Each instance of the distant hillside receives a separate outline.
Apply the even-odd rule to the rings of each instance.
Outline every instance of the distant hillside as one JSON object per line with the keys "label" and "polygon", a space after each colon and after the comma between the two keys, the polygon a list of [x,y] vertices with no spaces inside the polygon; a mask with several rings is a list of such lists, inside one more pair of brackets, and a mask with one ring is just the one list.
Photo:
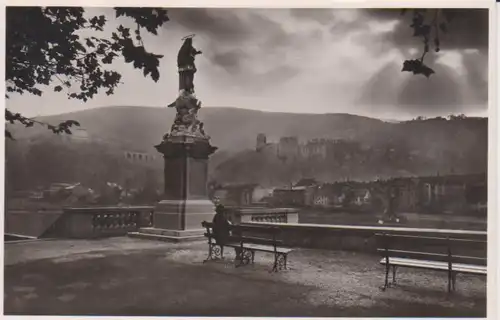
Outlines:
{"label": "distant hillside", "polygon": [[[239,151],[253,147],[258,133],[266,133],[270,139],[279,139],[279,137],[296,135],[303,139],[309,139],[322,137],[356,139],[373,135],[372,133],[385,131],[390,124],[379,120],[346,114],[308,114],[274,113],[234,108],[223,108],[212,107],[200,109],[200,119],[205,122],[205,127],[208,134],[212,136],[212,142],[222,150]],[[62,120],[72,119],[80,122],[81,126],[94,138],[118,144],[122,144],[140,151],[154,150],[153,146],[160,142],[162,136],[169,130],[175,115],[175,109],[143,107],[107,107],[47,117],[40,118],[43,122],[56,123]],[[48,131],[36,126],[28,129],[14,129],[14,135],[19,139],[37,136],[41,134],[50,135]]]}
{"label": "distant hillside", "polygon": [[[200,119],[205,122],[206,131],[212,138],[212,143],[220,149],[211,159],[211,171],[222,180],[244,180],[256,173],[256,167],[280,168],[282,164],[272,159],[264,159],[254,153],[257,133],[266,133],[268,141],[277,142],[282,136],[296,136],[303,141],[316,138],[346,139],[359,141],[363,145],[370,148],[395,148],[401,152],[412,153],[418,161],[410,165],[403,161],[400,168],[382,168],[380,163],[364,162],[364,164],[341,169],[326,165],[322,171],[333,178],[344,172],[352,172],[356,175],[364,171],[366,176],[374,176],[381,170],[385,174],[418,174],[424,172],[429,173],[454,169],[456,173],[467,172],[485,172],[487,165],[487,118],[473,118],[449,121],[445,120],[431,120],[395,123],[371,118],[345,114],[308,114],[274,113],[234,108],[223,108],[211,107],[200,109]],[[105,107],[55,116],[45,117],[40,120],[55,124],[62,120],[78,120],[93,141],[111,146],[115,150],[125,150],[143,152],[158,155],[153,146],[158,143],[171,126],[175,113],[175,109],[143,107]],[[53,137],[49,131],[41,127],[23,128],[9,126],[19,145],[27,141]],[[301,172],[294,169],[286,169],[290,171],[281,172],[282,178],[267,177],[267,179],[283,180],[286,176],[295,175],[300,176]],[[261,171],[263,178],[268,174],[268,170]],[[301,164],[306,167],[313,164]],[[330,174],[334,170],[339,174]]]}
{"label": "distant hillside", "polygon": [[[329,182],[347,179],[366,180],[399,176],[418,176],[422,175],[483,173],[487,171],[487,120],[480,117],[454,120],[434,119],[393,124],[385,124],[369,134],[360,130],[355,140],[362,142],[363,147],[348,156],[348,160],[329,158],[322,160],[306,159],[291,161],[281,159],[277,156],[251,150],[242,151],[214,168],[213,176],[221,181],[236,183],[250,182],[268,185],[288,185],[302,178],[314,178],[320,181]],[[341,159],[350,152],[340,149],[335,151],[340,154]]]}

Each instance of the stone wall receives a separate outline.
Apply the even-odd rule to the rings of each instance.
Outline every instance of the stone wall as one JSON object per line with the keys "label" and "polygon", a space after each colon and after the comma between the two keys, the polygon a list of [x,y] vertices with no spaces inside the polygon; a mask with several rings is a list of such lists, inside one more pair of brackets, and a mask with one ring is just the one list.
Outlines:
{"label": "stone wall", "polygon": [[247,224],[267,226],[271,225],[280,227],[282,231],[282,239],[285,246],[294,247],[354,251],[370,253],[376,253],[379,246],[375,234],[384,232],[400,234],[406,234],[419,236],[467,238],[486,240],[487,232],[481,231],[452,230],[391,227],[363,226],[327,225],[289,223],[260,223],[250,222]]}
{"label": "stone wall", "polygon": [[131,231],[135,231],[141,227],[147,227],[152,225],[152,212],[155,207],[143,206],[136,206],[132,207],[98,207],[76,208],[63,208],[51,210],[8,210],[5,216],[5,233],[10,234],[26,236],[30,236],[36,238],[78,238],[85,239],[115,236],[124,236]]}
{"label": "stone wall", "polygon": [[44,237],[46,233],[50,232],[51,229],[54,224],[63,214],[62,208],[60,209],[50,209],[46,210],[24,209],[20,210],[10,209],[6,210],[5,219],[4,233],[9,234],[13,234],[38,238]]}
{"label": "stone wall", "polygon": [[101,207],[79,208],[65,208],[63,216],[55,223],[52,233],[54,237],[75,238],[83,238],[81,239],[108,237],[113,236],[125,236],[129,232],[136,231],[141,227],[148,227],[152,226],[152,216],[154,207],[146,206],[132,206],[128,207]]}

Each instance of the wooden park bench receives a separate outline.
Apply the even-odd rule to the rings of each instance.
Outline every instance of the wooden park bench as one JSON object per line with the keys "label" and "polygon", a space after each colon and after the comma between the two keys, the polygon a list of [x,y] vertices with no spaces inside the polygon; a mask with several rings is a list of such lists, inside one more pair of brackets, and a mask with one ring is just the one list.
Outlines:
{"label": "wooden park bench", "polygon": [[447,272],[448,278],[448,293],[455,290],[456,277],[458,273],[486,276],[487,271],[486,264],[486,251],[487,247],[486,243],[486,239],[481,240],[468,237],[454,236],[420,236],[404,234],[378,233],[376,236],[380,242],[377,251],[383,256],[379,263],[385,266],[385,281],[382,291],[391,286],[389,282],[389,273],[392,266],[392,284],[396,284],[396,272],[398,267],[426,269]]}
{"label": "wooden park bench", "polygon": [[287,255],[294,249],[282,247],[282,242],[279,238],[281,231],[278,227],[239,225],[233,225],[230,227],[231,235],[226,243],[222,246],[217,244],[213,232],[213,223],[209,222],[202,222],[202,225],[206,230],[205,236],[208,240],[208,257],[202,262],[219,259],[224,259],[224,247],[229,247],[235,249],[236,254],[235,261],[235,267],[254,263],[255,253],[260,252],[269,253],[274,255],[274,260],[271,272],[287,269]]}

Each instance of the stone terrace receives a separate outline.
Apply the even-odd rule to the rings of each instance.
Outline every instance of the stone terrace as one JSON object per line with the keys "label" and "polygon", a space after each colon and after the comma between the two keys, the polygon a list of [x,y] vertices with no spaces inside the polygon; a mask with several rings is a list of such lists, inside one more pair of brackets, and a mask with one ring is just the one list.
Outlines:
{"label": "stone terrace", "polygon": [[231,263],[234,252],[227,252],[226,260],[202,264],[207,252],[205,241],[175,244],[119,237],[100,240],[52,240],[5,244],[5,289],[4,306],[5,314],[56,315],[122,315],[145,316],[289,316],[313,317],[317,316],[372,317],[403,316],[459,316],[473,317],[486,315],[486,279],[482,277],[457,275],[457,292],[449,296],[446,290],[447,273],[408,269],[398,271],[398,285],[384,292],[379,289],[383,282],[384,272],[377,256],[350,252],[298,249],[289,255],[290,270],[279,273],[269,273],[273,256],[260,253],[256,254],[255,265],[235,269]]}

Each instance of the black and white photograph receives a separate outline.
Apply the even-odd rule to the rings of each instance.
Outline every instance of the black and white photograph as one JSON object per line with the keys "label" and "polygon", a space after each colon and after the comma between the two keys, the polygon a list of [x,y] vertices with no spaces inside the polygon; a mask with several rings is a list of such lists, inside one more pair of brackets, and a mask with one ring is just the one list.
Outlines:
{"label": "black and white photograph", "polygon": [[340,2],[309,7],[279,6],[182,6],[149,7],[147,2],[132,6],[5,6],[5,138],[3,271],[3,315],[149,317],[376,317],[493,318],[496,257],[491,255],[492,233],[497,233],[490,216],[498,211],[490,201],[496,167],[492,160],[492,126],[496,126],[493,82],[496,32],[494,2],[480,0],[467,4],[437,1],[430,7],[407,6],[404,1],[358,7]]}

